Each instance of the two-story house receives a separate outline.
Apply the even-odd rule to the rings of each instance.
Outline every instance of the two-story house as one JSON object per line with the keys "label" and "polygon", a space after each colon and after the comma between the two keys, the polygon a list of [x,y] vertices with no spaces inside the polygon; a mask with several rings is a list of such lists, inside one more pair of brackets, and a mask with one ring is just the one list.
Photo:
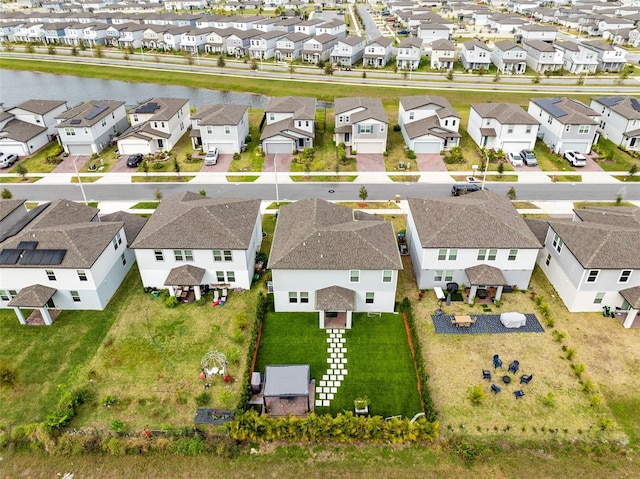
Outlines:
{"label": "two-story house", "polygon": [[334,140],[336,144],[343,142],[346,146],[359,153],[368,153],[381,154],[386,150],[387,144],[388,119],[380,98],[350,97],[348,98],[336,98],[334,106],[335,116],[335,127]]}
{"label": "two-story house", "polygon": [[640,309],[640,256],[638,252],[640,245],[640,208],[615,208],[589,207],[574,210],[574,221],[560,220],[526,220],[531,228],[543,242],[544,247],[539,253],[537,262],[570,312],[602,311],[604,305],[619,312],[624,326],[631,327]]}
{"label": "two-story house", "polygon": [[473,39],[464,42],[462,46],[461,54],[460,58],[463,66],[466,70],[477,70],[481,69],[488,70],[491,64],[491,49],[487,44],[477,39]]}
{"label": "two-story house", "polygon": [[445,70],[449,70],[453,68],[456,58],[456,49],[454,43],[447,39],[437,39],[432,42],[431,47],[431,68],[435,70],[443,69]]}
{"label": "two-story house", "polygon": [[194,149],[203,149],[203,151],[210,151],[217,147],[220,154],[231,154],[241,152],[245,144],[245,140],[249,134],[248,107],[243,105],[218,104],[216,105],[206,105],[199,108],[191,117],[192,124],[191,137]]}
{"label": "two-story house", "polygon": [[275,58],[278,61],[293,62],[301,57],[304,44],[311,37],[304,33],[290,33],[280,38],[276,41]]}
{"label": "two-story house", "polygon": [[523,74],[526,70],[526,52],[522,47],[509,40],[504,40],[495,43],[494,48],[491,54],[491,61],[497,68],[499,72],[506,74]]}
{"label": "two-story house", "polygon": [[393,43],[391,39],[387,37],[382,36],[370,41],[366,46],[363,56],[363,66],[377,68],[385,67],[392,57],[392,52],[391,48]]}
{"label": "two-story house", "polygon": [[470,112],[467,130],[472,139],[482,148],[490,148],[496,150],[502,150],[506,153],[518,153],[521,149],[534,149],[540,122],[518,105],[509,103],[483,103],[481,104],[472,104]]}
{"label": "two-story house", "polygon": [[537,98],[529,102],[528,112],[540,122],[541,140],[556,153],[561,154],[569,150],[575,150],[585,154],[590,153],[593,144],[597,143],[599,135],[597,129],[600,122],[600,114],[578,101],[570,98]]}
{"label": "two-story house", "polygon": [[392,224],[376,216],[319,199],[305,199],[281,207],[279,213],[270,254],[268,266],[272,273],[275,311],[319,312],[319,328],[325,328],[325,320],[341,321],[341,327],[352,328],[352,312],[394,312],[398,271],[403,268]]}
{"label": "two-story house", "polygon": [[187,131],[190,125],[190,115],[189,100],[174,98],[153,98],[136,106],[129,113],[129,121],[131,125],[117,140],[119,152],[124,155],[137,154],[153,154],[159,151],[170,151]]}
{"label": "two-story house", "polygon": [[275,57],[276,42],[286,34],[280,31],[272,30],[272,31],[260,33],[250,39],[249,56],[256,59],[263,60],[269,59]]}
{"label": "two-story house", "polygon": [[426,153],[438,153],[459,145],[461,135],[458,133],[460,122],[460,116],[453,108],[446,98],[438,96],[421,96],[400,97],[398,120],[406,146],[417,154]]}
{"label": "two-story house", "polygon": [[84,102],[59,114],[56,118],[59,140],[63,146],[65,152],[70,155],[88,155],[99,154],[114,138],[127,129],[129,125],[127,118],[124,101],[102,100]]}
{"label": "two-story house", "polygon": [[365,38],[357,36],[347,36],[349,37],[339,38],[332,50],[330,56],[331,63],[338,66],[347,67],[352,67],[363,58],[366,42]]}
{"label": "two-story house", "polygon": [[420,64],[422,53],[422,40],[415,37],[410,36],[403,39],[398,46],[396,58],[396,65],[399,70],[417,70]]}
{"label": "two-story house", "polygon": [[321,61],[326,61],[330,59],[331,52],[338,39],[336,36],[327,34],[321,34],[310,38],[304,43],[302,54],[303,61],[307,63],[317,64]]}
{"label": "two-story house", "polygon": [[562,52],[554,48],[553,44],[540,40],[527,40],[522,43],[522,47],[526,53],[526,65],[534,71],[540,73],[558,71],[563,65],[563,57]]}
{"label": "two-story house", "polygon": [[599,69],[606,72],[619,72],[624,68],[627,62],[626,57],[626,50],[620,47],[611,45],[610,43],[600,40],[592,40],[590,41],[583,41],[581,44],[587,49],[594,52],[596,55]]}
{"label": "two-story house", "polygon": [[558,41],[553,46],[563,54],[563,67],[567,72],[576,74],[587,73],[594,73],[598,67],[598,62],[597,53],[594,51],[585,47],[582,43],[578,43],[570,41]]}
{"label": "two-story house", "polygon": [[600,120],[599,129],[605,137],[613,142],[617,145],[629,150],[640,151],[640,99],[627,96],[611,96],[609,97],[602,97],[592,98],[590,108],[595,111],[600,113]]}
{"label": "two-story house", "polygon": [[514,41],[517,43],[536,41],[542,41],[548,43],[552,43],[556,40],[558,28],[552,25],[543,25],[535,23],[530,24],[522,25],[516,27],[516,32],[514,36]]}
{"label": "two-story house", "polygon": [[484,190],[475,192],[457,197],[419,198],[408,198],[409,209],[406,238],[419,289],[446,288],[447,283],[453,282],[470,289],[468,299],[472,303],[478,289],[494,289],[492,296],[499,300],[505,285],[524,289],[528,287],[541,245],[508,199],[504,196]]}
{"label": "two-story house", "polygon": [[263,151],[267,154],[291,154],[295,151],[301,151],[306,148],[312,148],[314,144],[315,132],[315,115],[317,99],[309,97],[273,97],[265,109],[264,120],[265,125],[262,130],[260,139]]}
{"label": "two-story house", "polygon": [[[25,324],[38,315],[45,324],[50,325],[57,314],[54,310],[103,310],[136,260],[128,246],[147,220],[143,218],[125,213],[98,218],[98,209],[63,199],[59,199],[36,207],[28,211],[22,207],[12,225],[3,227],[0,244],[0,308],[13,308],[21,324]],[[26,318],[23,310],[35,310],[30,317]]]}
{"label": "two-story house", "polygon": [[211,198],[187,191],[163,200],[140,232],[131,246],[135,253],[144,287],[167,288],[173,297],[177,290],[193,291],[196,300],[200,298],[204,288],[211,285],[224,285],[229,288],[250,288],[255,270],[255,255],[259,251],[262,239],[260,200],[246,199]]}

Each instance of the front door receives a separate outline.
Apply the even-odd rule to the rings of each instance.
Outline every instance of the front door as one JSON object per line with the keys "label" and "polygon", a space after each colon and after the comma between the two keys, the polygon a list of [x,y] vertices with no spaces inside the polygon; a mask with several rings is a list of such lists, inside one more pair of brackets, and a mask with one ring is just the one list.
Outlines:
{"label": "front door", "polygon": [[350,133],[345,133],[344,136],[344,141],[345,143],[349,143],[350,139]]}

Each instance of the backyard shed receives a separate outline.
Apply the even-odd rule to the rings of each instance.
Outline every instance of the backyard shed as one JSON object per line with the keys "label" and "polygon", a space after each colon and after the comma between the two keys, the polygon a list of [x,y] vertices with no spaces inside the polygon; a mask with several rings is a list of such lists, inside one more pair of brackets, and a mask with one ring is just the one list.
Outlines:
{"label": "backyard shed", "polygon": [[268,406],[267,401],[268,398],[277,398],[291,400],[300,397],[306,397],[307,410],[311,410],[310,393],[310,365],[271,365],[265,367],[263,398],[263,405],[266,410]]}

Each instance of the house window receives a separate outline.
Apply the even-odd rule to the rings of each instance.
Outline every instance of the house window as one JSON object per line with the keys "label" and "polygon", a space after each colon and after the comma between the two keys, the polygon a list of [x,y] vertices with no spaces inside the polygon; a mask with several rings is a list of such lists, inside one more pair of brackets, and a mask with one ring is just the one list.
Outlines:
{"label": "house window", "polygon": [[434,275],[434,282],[441,282],[443,278],[443,271],[441,270],[435,270]]}
{"label": "house window", "polygon": [[495,261],[497,256],[497,249],[489,249],[488,258],[486,258],[490,261]]}
{"label": "house window", "polygon": [[548,117],[547,123],[548,121],[548,124],[552,124],[553,122],[553,118],[550,114]]}
{"label": "house window", "polygon": [[297,303],[298,301],[298,297],[296,292],[290,292],[288,293],[289,297],[289,303]]}
{"label": "house window", "polygon": [[269,121],[274,121],[275,119],[275,114],[273,113],[269,113]]}
{"label": "house window", "polygon": [[229,125],[225,125],[224,127],[224,131],[226,135],[229,135],[231,133],[231,129]]}
{"label": "house window", "polygon": [[457,255],[458,251],[457,249],[450,249],[449,252],[449,258],[448,258],[450,261],[455,260],[457,259]]}
{"label": "house window", "polygon": [[163,253],[161,250],[154,250],[154,253],[156,261],[162,261],[164,260]]}
{"label": "house window", "polygon": [[6,290],[0,290],[0,300],[5,301],[9,301],[10,298],[9,297]]}
{"label": "house window", "polygon": [[225,282],[225,276],[224,271],[216,271],[216,276],[217,282],[221,283]]}
{"label": "house window", "polygon": [[55,281],[56,279],[56,278],[55,274],[53,270],[45,270],[45,272],[47,276],[50,281]]}
{"label": "house window", "polygon": [[557,252],[560,253],[563,247],[563,242],[556,233],[554,236],[553,243],[552,243]]}
{"label": "house window", "polygon": [[117,250],[119,246],[122,242],[122,241],[119,231],[113,239],[112,238],[112,243],[114,247],[115,250]]}
{"label": "house window", "polygon": [[211,126],[207,126],[206,129],[208,135],[209,133],[209,135],[213,133],[213,128]]}
{"label": "house window", "polygon": [[627,283],[631,275],[632,271],[630,270],[623,270],[620,275],[618,282],[621,283]]}
{"label": "house window", "polygon": [[415,116],[415,112],[411,111],[413,112],[409,112],[409,120],[414,120]]}
{"label": "house window", "polygon": [[218,262],[223,261],[232,261],[232,254],[231,250],[213,250],[213,253],[214,261]]}
{"label": "house window", "polygon": [[596,282],[599,274],[599,270],[590,270],[588,273],[588,275],[586,281],[588,283],[592,283]]}
{"label": "house window", "polygon": [[350,282],[353,283],[358,283],[359,281],[360,270],[350,270]]}
{"label": "house window", "polygon": [[381,124],[379,130],[381,131],[379,132],[384,132],[385,130],[385,125],[383,124]]}
{"label": "house window", "polygon": [[532,131],[532,127],[531,125],[527,125],[526,130],[526,134],[530,134]]}
{"label": "house window", "polygon": [[477,260],[482,261],[484,261],[486,258],[487,253],[487,249],[479,249],[478,251]]}
{"label": "house window", "polygon": [[358,133],[361,134],[369,134],[373,133],[373,125],[369,124],[360,124],[362,125],[358,125]]}
{"label": "house window", "polygon": [[373,292],[366,292],[365,301],[366,304],[372,304],[374,303],[374,299],[375,293]]}
{"label": "house window", "polygon": [[517,256],[518,250],[516,249],[511,249],[509,250],[508,261],[515,261]]}
{"label": "house window", "polygon": [[390,270],[383,270],[382,275],[382,282],[385,283],[391,283],[392,281],[392,271]]}
{"label": "house window", "polygon": [[551,254],[548,254],[545,262],[546,266],[549,266],[551,259]]}
{"label": "house window", "polygon": [[232,283],[230,282],[235,282],[235,272],[233,271],[227,271],[227,282]]}
{"label": "house window", "polygon": [[87,281],[87,276],[85,270],[77,270],[77,274],[80,281]]}
{"label": "house window", "polygon": [[604,301],[603,300],[605,293],[603,292],[598,292],[595,297],[594,300],[594,304],[600,304]]}
{"label": "house window", "polygon": [[133,115],[133,120],[134,122],[138,122],[139,120],[138,115],[136,114]]}
{"label": "house window", "polygon": [[439,261],[443,261],[446,260],[447,253],[447,249],[439,249],[438,255],[438,259]]}
{"label": "house window", "polygon": [[182,261],[184,260],[182,250],[174,250],[174,257],[175,261]]}
{"label": "house window", "polygon": [[123,265],[124,267],[127,263],[126,258],[124,253],[120,255],[122,256],[120,257]]}
{"label": "house window", "polygon": [[79,302],[81,301],[80,299],[79,292],[77,291],[70,291],[71,296],[73,301],[75,302]]}
{"label": "house window", "polygon": [[65,128],[65,135],[68,136],[75,136],[76,134],[75,129],[73,128]]}
{"label": "house window", "polygon": [[194,260],[192,250],[184,250],[185,260],[186,261],[192,261]]}
{"label": "house window", "polygon": [[507,129],[507,133],[510,134],[512,134],[514,132],[514,128],[513,125],[509,125]]}
{"label": "house window", "polygon": [[309,303],[309,293],[307,292],[300,292],[300,303]]}
{"label": "house window", "polygon": [[578,131],[579,134],[588,134],[590,130],[590,126],[588,125],[580,125]]}
{"label": "house window", "polygon": [[445,270],[444,280],[445,282],[449,282],[453,281],[454,273],[454,271],[452,270],[447,270],[446,272]]}

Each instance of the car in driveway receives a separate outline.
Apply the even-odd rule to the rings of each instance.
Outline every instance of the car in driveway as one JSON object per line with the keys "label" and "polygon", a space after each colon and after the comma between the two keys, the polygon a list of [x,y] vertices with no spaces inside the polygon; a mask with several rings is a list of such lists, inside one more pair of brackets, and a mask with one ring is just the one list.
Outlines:
{"label": "car in driveway", "polygon": [[519,154],[515,154],[515,153],[511,152],[507,153],[507,159],[512,166],[516,167],[523,166],[524,164],[523,160],[520,156]]}
{"label": "car in driveway", "polygon": [[483,189],[482,184],[474,183],[467,183],[465,184],[454,184],[451,191],[451,196],[458,196],[478,191]]}
{"label": "car in driveway", "polygon": [[133,168],[137,168],[142,163],[143,159],[143,155],[141,154],[132,154],[134,155],[129,155],[127,158],[127,167]]}
{"label": "car in driveway", "polygon": [[586,166],[587,160],[585,156],[579,152],[574,150],[569,150],[564,153],[564,158],[569,161],[570,164],[575,167],[581,167]]}
{"label": "car in driveway", "polygon": [[398,35],[409,35],[410,33],[410,31],[406,29],[402,29],[397,32]]}
{"label": "car in driveway", "polygon": [[14,164],[18,159],[18,156],[15,154],[4,154],[0,153],[0,168],[7,168]]}
{"label": "car in driveway", "polygon": [[525,165],[530,166],[537,166],[537,159],[535,155],[531,150],[527,149],[524,149],[520,151],[520,156]]}
{"label": "car in driveway", "polygon": [[214,147],[213,149],[209,150],[206,154],[204,162],[205,165],[210,166],[216,165],[218,160],[219,154],[218,148]]}

